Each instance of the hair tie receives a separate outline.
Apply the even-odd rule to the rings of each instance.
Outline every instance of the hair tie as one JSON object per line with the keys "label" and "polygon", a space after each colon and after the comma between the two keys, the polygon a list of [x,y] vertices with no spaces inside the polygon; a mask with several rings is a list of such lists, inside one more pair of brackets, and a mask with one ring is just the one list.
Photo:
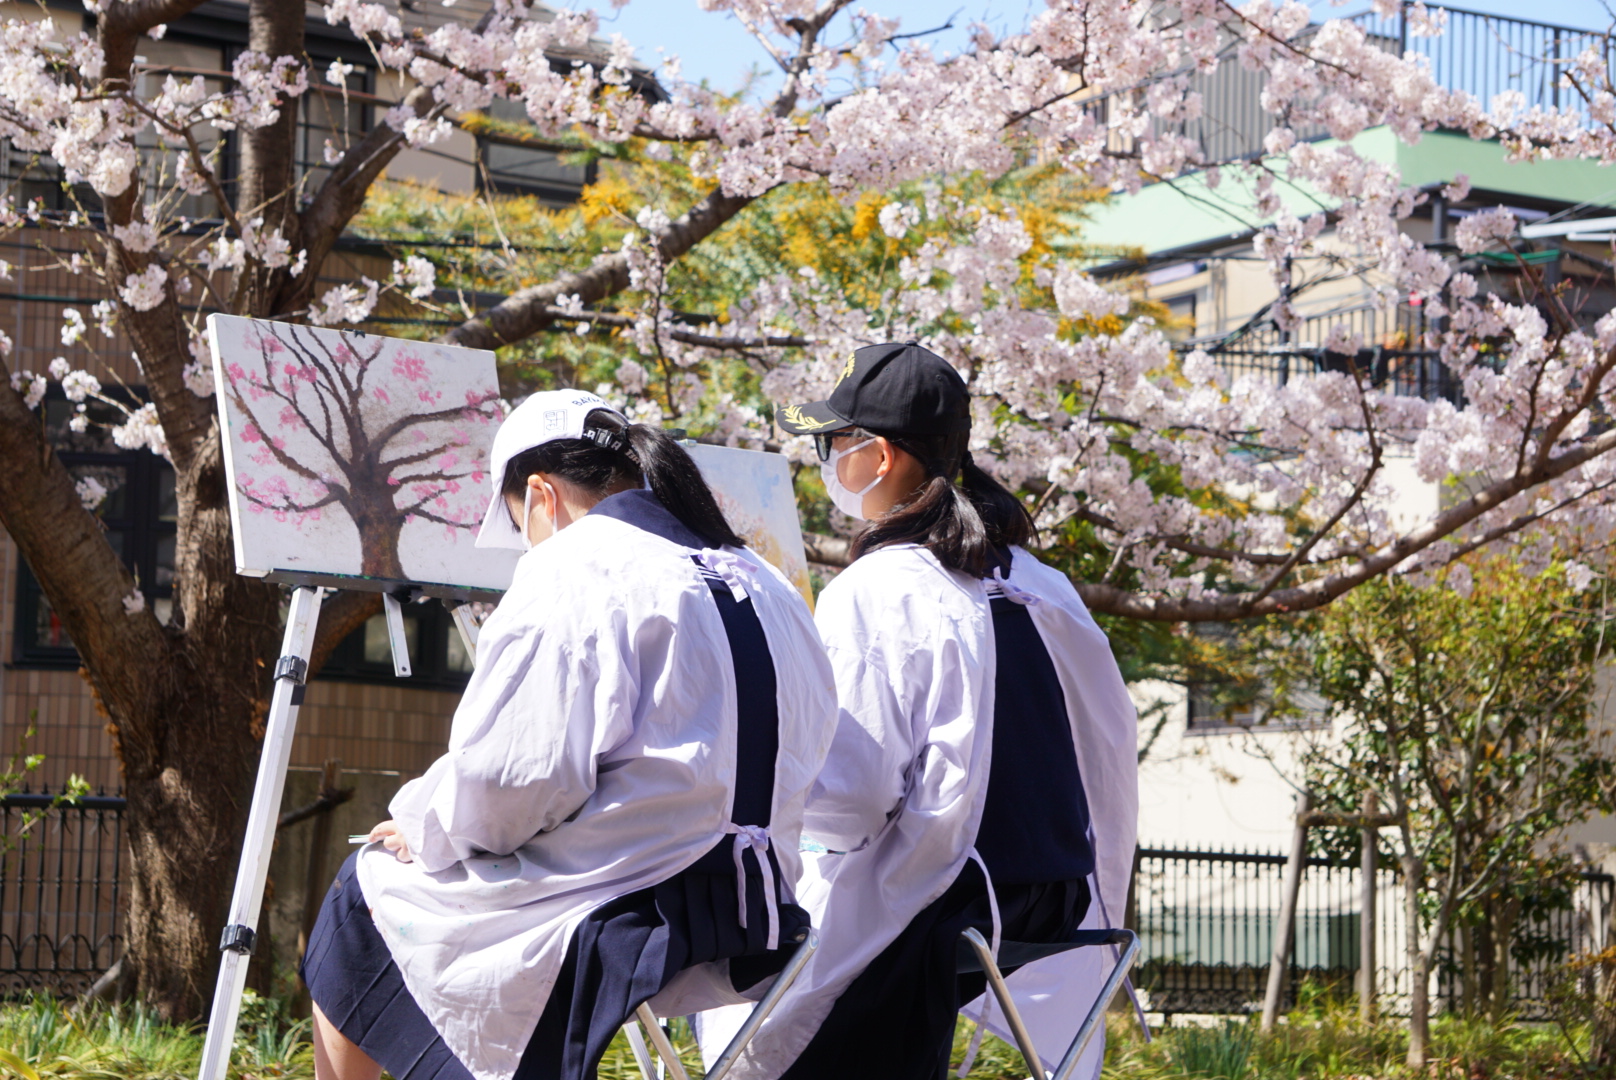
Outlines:
{"label": "hair tie", "polygon": [[975,467],[974,459],[970,451],[966,450],[963,455],[961,461],[961,470],[970,467]]}

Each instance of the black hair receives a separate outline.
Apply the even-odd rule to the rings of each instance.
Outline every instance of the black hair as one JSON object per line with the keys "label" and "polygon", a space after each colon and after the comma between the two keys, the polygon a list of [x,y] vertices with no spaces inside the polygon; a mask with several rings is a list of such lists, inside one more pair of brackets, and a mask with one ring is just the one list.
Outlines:
{"label": "black hair", "polygon": [[660,428],[630,423],[610,409],[595,409],[585,418],[584,437],[552,440],[515,455],[507,466],[501,489],[507,495],[522,495],[529,476],[537,472],[557,476],[594,497],[603,498],[616,489],[647,485],[662,505],[698,537],[711,546],[745,547],[745,541],[734,532],[692,458],[672,435]]}
{"label": "black hair", "polygon": [[887,546],[910,543],[926,546],[945,567],[980,578],[989,576],[995,567],[1009,568],[1007,547],[1025,545],[1037,531],[1027,510],[1012,493],[974,464],[968,449],[969,432],[924,436],[873,432],[916,459],[924,468],[927,479],[909,499],[869,525],[853,542],[852,553],[855,558]]}

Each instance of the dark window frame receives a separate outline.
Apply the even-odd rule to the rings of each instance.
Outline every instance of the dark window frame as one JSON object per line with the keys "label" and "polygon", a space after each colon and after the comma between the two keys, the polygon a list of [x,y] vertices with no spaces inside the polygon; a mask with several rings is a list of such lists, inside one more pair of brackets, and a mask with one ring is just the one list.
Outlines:
{"label": "dark window frame", "polygon": [[[377,660],[365,657],[366,629],[363,625],[337,645],[315,679],[368,684],[382,684],[432,690],[463,691],[470,677],[470,671],[456,671],[450,666],[449,652],[458,632],[450,615],[440,602],[429,601],[418,605],[412,604],[405,607],[404,618],[416,620],[417,633],[416,646],[411,655],[412,674],[404,679],[395,676],[389,655]],[[377,615],[371,620],[373,624],[383,616]]]}
{"label": "dark window frame", "polygon": [[[135,574],[148,604],[172,600],[172,584],[160,581],[160,564],[165,540],[171,555],[178,522],[162,512],[173,487],[173,470],[167,461],[145,449],[120,451],[72,449],[58,446],[54,452],[69,470],[102,468],[122,470],[124,476],[122,516],[108,518],[102,511],[97,514],[107,532],[116,536],[115,550]],[[19,555],[11,667],[35,669],[77,669],[82,662],[74,646],[38,644],[36,634],[42,603],[47,603],[42,587],[25,561]],[[53,414],[65,421],[73,412],[70,404],[55,387],[44,403],[48,425]]]}

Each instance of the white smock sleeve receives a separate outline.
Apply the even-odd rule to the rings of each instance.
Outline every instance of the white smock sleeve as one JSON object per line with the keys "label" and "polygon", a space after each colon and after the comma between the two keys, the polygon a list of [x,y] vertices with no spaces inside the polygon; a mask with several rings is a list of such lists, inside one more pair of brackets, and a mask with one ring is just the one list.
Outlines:
{"label": "white smock sleeve", "polygon": [[[598,759],[632,734],[636,681],[622,662],[628,651],[620,637],[624,621],[592,612],[586,626],[570,604],[529,600],[534,590],[521,588],[520,579],[481,633],[477,666],[453,721],[448,751],[421,776],[402,787],[389,806],[414,859],[432,873],[479,853],[508,855],[540,833],[556,828],[577,812],[596,789]],[[545,613],[541,619],[523,616],[537,607]]]}
{"label": "white smock sleeve", "polygon": [[909,671],[916,654],[908,627],[883,620],[865,586],[848,573],[823,592],[814,616],[831,664],[839,701],[839,714],[828,758],[810,793],[804,820],[804,834],[834,851],[853,851],[868,843],[903,803],[917,749],[913,710],[906,689],[914,682]]}

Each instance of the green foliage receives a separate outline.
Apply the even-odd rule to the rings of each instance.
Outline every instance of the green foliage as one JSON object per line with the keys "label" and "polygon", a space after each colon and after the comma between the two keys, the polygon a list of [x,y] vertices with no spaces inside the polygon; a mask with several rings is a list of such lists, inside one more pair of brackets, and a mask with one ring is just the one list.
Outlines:
{"label": "green foliage", "polygon": [[[28,778],[45,760],[45,755],[28,753],[28,742],[36,733],[37,710],[31,710],[29,717],[29,725],[19,737],[16,751],[0,765],[0,798],[15,792],[22,787]],[[45,816],[49,808],[25,810],[18,816],[18,823],[10,835],[0,836],[0,854],[7,852]],[[51,808],[72,804],[91,791],[90,785],[80,774],[70,774],[65,790],[52,801]]]}
{"label": "green foliage", "polygon": [[[1300,1005],[1267,1036],[1259,1032],[1255,1019],[1222,1021],[1209,1026],[1183,1022],[1155,1031],[1155,1041],[1146,1045],[1131,1017],[1119,1014],[1110,1018],[1104,1080],[1212,1080],[1222,1077],[1250,1080],[1495,1080],[1569,1080],[1599,1076],[1554,1027],[1441,1016],[1433,1024],[1430,1067],[1412,1070],[1404,1061],[1407,1048],[1407,1021],[1393,1017],[1366,1024],[1359,1020],[1355,1001],[1303,988]],[[1004,1080],[1022,1080],[1026,1075],[1011,1068],[996,1075]],[[1585,1042],[1584,1030],[1574,1027],[1571,1034]]]}
{"label": "green foliage", "polygon": [[1253,1029],[1249,1024],[1227,1019],[1222,1025],[1213,1027],[1185,1027],[1174,1030],[1170,1055],[1172,1062],[1183,1075],[1189,1077],[1205,1077],[1211,1080],[1243,1080],[1248,1074],[1255,1042]]}
{"label": "green foliage", "polygon": [[[0,1078],[10,1072],[29,1080],[189,1080],[197,1074],[204,1038],[198,1030],[164,1024],[140,1002],[117,1006],[93,1005],[75,1008],[44,994],[0,1005],[0,1047],[8,1048],[15,1061],[0,1055]],[[290,1022],[283,1001],[258,998],[249,991],[244,1002],[230,1076],[243,1080],[312,1080],[313,1058],[307,1021]]]}
{"label": "green foliage", "polygon": [[1460,966],[1500,971],[1491,1006],[1497,1015],[1506,999],[1497,949],[1507,945],[1522,964],[1542,959],[1555,947],[1537,928],[1557,901],[1552,890],[1563,883],[1569,860],[1557,846],[1565,828],[1611,808],[1616,784],[1616,759],[1601,726],[1594,724],[1594,676],[1613,619],[1601,588],[1577,591],[1558,568],[1533,577],[1503,559],[1455,567],[1444,584],[1424,588],[1393,578],[1368,583],[1337,602],[1314,621],[1306,651],[1307,674],[1330,706],[1340,737],[1315,743],[1305,758],[1310,789],[1333,809],[1355,812],[1368,792],[1399,822],[1395,855],[1426,888],[1420,897],[1426,927],[1456,926],[1498,943],[1492,955],[1467,956]]}
{"label": "green foliage", "polygon": [[[1351,1002],[1303,988],[1300,1005],[1271,1036],[1260,1035],[1253,1021],[1228,1020],[1210,1027],[1182,1024],[1157,1031],[1154,1043],[1145,1044],[1131,1015],[1115,1014],[1109,1020],[1105,1080],[1406,1080],[1573,1080],[1601,1075],[1584,1065],[1556,1028],[1441,1017],[1433,1027],[1433,1068],[1417,1074],[1401,1064],[1407,1043],[1403,1022],[1393,1018],[1362,1025]],[[164,1025],[140,1004],[73,1008],[56,999],[41,995],[0,1004],[0,1078],[28,1080],[189,1080],[196,1075],[204,1039],[198,1030]],[[249,995],[245,1001],[230,1075],[237,1080],[313,1080],[313,1062],[306,1021],[290,1021],[283,1001]],[[989,1035],[985,1040],[968,1080],[1024,1080],[1028,1072],[1015,1048]],[[641,1080],[626,1038],[617,1036],[598,1070],[601,1080]],[[691,1076],[701,1076],[701,1060],[687,1024],[674,1020],[672,1035]],[[961,1061],[974,1027],[964,1020],[958,1025],[951,1061]],[[1568,1037],[1586,1046],[1586,1032],[1572,1020]]]}

